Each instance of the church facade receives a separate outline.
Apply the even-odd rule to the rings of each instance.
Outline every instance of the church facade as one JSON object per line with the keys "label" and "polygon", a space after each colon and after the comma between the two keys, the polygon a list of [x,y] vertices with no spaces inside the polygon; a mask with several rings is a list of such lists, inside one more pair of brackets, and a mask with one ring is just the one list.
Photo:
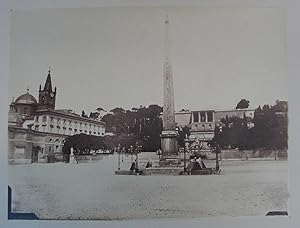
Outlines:
{"label": "church facade", "polygon": [[51,156],[58,159],[62,157],[62,150],[65,139],[69,136],[82,133],[90,135],[101,136],[105,135],[105,123],[100,121],[81,116],[68,109],[55,109],[56,95],[57,91],[56,86],[53,90],[52,85],[50,70],[49,70],[44,87],[40,86],[38,100],[27,91],[27,93],[20,95],[16,100],[11,102],[8,117],[8,158],[10,164],[41,162],[47,162],[47,158]]}

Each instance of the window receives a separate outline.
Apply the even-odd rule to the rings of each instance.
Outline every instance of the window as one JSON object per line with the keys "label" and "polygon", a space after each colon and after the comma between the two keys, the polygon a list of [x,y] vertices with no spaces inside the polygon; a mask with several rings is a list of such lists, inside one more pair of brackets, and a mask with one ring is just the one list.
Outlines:
{"label": "window", "polygon": [[206,119],[205,112],[200,112],[200,118],[201,122],[206,122]]}
{"label": "window", "polygon": [[24,110],[24,114],[28,114],[27,111],[28,110],[25,106]]}
{"label": "window", "polygon": [[199,122],[199,116],[198,112],[193,112],[193,121],[195,122]]}
{"label": "window", "polygon": [[21,154],[21,156],[25,155],[25,147],[15,147],[15,154],[16,156],[20,156]]}
{"label": "window", "polygon": [[43,116],[43,117],[42,121],[45,122],[46,122],[47,118],[47,116]]}
{"label": "window", "polygon": [[36,116],[36,122],[40,121],[39,120],[39,116]]}
{"label": "window", "polygon": [[211,111],[207,112],[208,122],[213,122],[213,113],[214,112]]}

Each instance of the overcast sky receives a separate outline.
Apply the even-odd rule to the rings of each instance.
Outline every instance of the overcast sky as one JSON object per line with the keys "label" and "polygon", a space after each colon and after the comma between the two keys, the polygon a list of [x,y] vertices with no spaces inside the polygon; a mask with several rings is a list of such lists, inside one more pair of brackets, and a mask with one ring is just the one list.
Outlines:
{"label": "overcast sky", "polygon": [[[44,85],[49,65],[52,69],[52,82],[57,88],[56,108],[69,108],[81,113],[81,110],[91,111],[99,107],[109,110],[117,106],[129,109],[142,105],[157,104],[162,105],[164,50],[164,10],[160,8],[126,8],[60,9],[12,12],[11,37],[11,70],[9,90],[9,98],[16,97],[30,89],[30,93],[37,98],[39,84]],[[168,8],[170,26],[171,56],[174,84],[175,110],[185,108],[193,110],[210,109],[233,109],[241,98],[250,99],[250,106],[255,108],[259,105],[272,104],[277,100],[287,100],[288,93],[286,68],[285,21],[283,10],[267,8]]]}

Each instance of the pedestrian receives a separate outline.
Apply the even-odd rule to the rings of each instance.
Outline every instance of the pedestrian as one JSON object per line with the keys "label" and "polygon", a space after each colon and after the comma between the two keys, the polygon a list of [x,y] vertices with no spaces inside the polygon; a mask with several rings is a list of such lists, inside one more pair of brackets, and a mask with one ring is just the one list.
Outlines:
{"label": "pedestrian", "polygon": [[204,168],[202,165],[202,160],[200,155],[196,160],[196,161],[199,165],[201,170],[202,169]]}
{"label": "pedestrian", "polygon": [[191,158],[190,161],[188,165],[187,166],[186,171],[188,175],[191,175],[191,171],[193,167],[193,161]]}
{"label": "pedestrian", "polygon": [[149,160],[146,165],[146,168],[148,168],[152,167],[152,163],[151,160]]}
{"label": "pedestrian", "polygon": [[137,174],[139,170],[138,168],[138,164],[136,159],[135,161],[135,165],[134,169]]}
{"label": "pedestrian", "polygon": [[136,162],[132,162],[130,169],[130,171],[133,171],[131,172],[135,171],[136,164],[134,163]]}
{"label": "pedestrian", "polygon": [[192,163],[193,165],[192,170],[201,170],[201,167],[197,160],[197,157],[195,156]]}

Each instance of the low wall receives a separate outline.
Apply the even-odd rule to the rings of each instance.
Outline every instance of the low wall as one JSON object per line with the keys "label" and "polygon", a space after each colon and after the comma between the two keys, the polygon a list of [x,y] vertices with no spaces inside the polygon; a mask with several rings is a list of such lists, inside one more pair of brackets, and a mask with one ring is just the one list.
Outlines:
{"label": "low wall", "polygon": [[221,158],[224,159],[260,159],[258,158],[263,159],[283,159],[281,160],[287,159],[288,155],[287,154],[287,150],[244,150],[240,151],[238,150],[232,149],[230,150],[222,150],[221,153]]}
{"label": "low wall", "polygon": [[87,161],[98,160],[102,160],[104,156],[111,155],[109,154],[97,154],[93,155],[75,155],[76,160],[79,161]]}
{"label": "low wall", "polygon": [[31,164],[31,159],[24,159],[26,158],[22,159],[21,158],[19,159],[9,159],[8,162],[10,165],[25,164]]}
{"label": "low wall", "polygon": [[[96,160],[102,160],[104,156],[107,156],[111,154],[96,154],[92,155],[92,154],[90,155],[75,155],[76,160],[80,162],[80,161],[85,162]],[[65,162],[69,162],[69,155],[65,154],[57,153],[53,155],[55,155],[55,161],[57,162],[61,162],[61,161]]]}
{"label": "low wall", "polygon": [[173,167],[168,168],[148,168],[143,170],[143,174],[146,175],[178,175],[183,172],[183,167]]}

